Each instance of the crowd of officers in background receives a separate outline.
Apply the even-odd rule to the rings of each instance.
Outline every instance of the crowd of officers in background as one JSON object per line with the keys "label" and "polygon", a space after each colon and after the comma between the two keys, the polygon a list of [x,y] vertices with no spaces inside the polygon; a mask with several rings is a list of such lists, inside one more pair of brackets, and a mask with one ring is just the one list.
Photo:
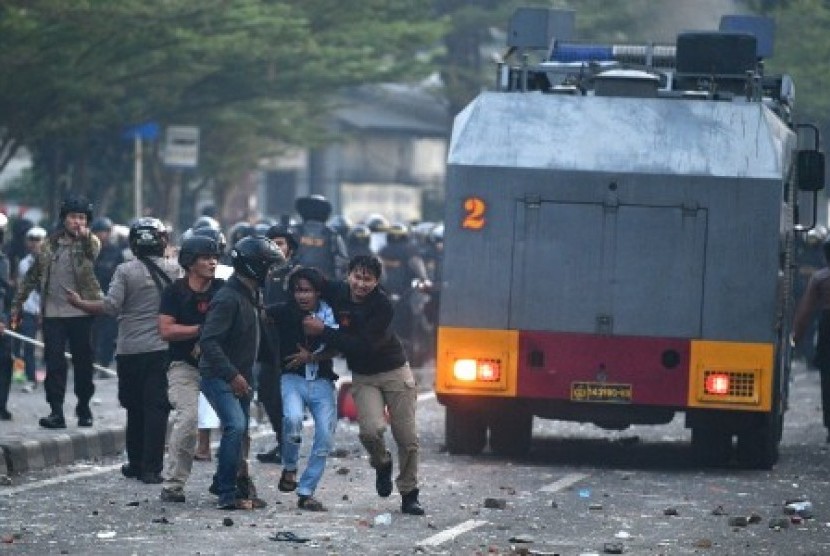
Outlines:
{"label": "crowd of officers in background", "polygon": [[[227,362],[236,348],[206,341],[203,327],[210,327],[208,307],[226,307],[212,312],[243,310],[244,302],[279,319],[291,320],[275,306],[301,307],[319,320],[315,325],[298,320],[293,329],[284,322],[256,330],[254,374],[243,384],[229,384],[234,397],[255,397],[268,416],[276,437],[275,447],[256,455],[262,463],[284,463],[279,490],[299,492],[299,508],[318,512],[326,508],[312,496],[326,460],[313,459],[331,448],[332,423],[323,421],[319,402],[304,379],[300,407],[283,407],[282,370],[305,369],[306,380],[316,379],[319,371],[332,386],[336,380],[330,361],[335,355],[350,358],[349,335],[337,335],[338,323],[324,294],[337,297],[335,284],[349,284],[339,309],[377,289],[390,307],[391,330],[402,355],[418,365],[427,360],[434,345],[443,240],[442,223],[395,224],[374,213],[357,225],[331,211],[331,204],[321,195],[298,198],[294,206],[301,218],[235,223],[225,235],[219,222],[207,214],[197,219],[174,245],[171,230],[156,218],[139,218],[128,226],[115,225],[106,215],[93,218],[93,203],[73,194],[63,200],[58,221],[52,230],[0,214],[0,290],[3,301],[3,334],[0,352],[0,420],[14,419],[6,406],[12,382],[20,382],[22,392],[34,392],[42,382],[51,412],[38,421],[42,428],[59,429],[68,426],[63,408],[68,376],[65,348],[71,353],[78,427],[92,427],[94,418],[89,404],[95,389],[93,379],[114,376],[109,369],[117,358],[120,404],[127,410],[127,462],[121,469],[125,477],[162,484],[162,500],[184,503],[184,488],[194,460],[211,460],[209,429],[222,427],[223,437],[211,492],[219,496],[221,509],[250,509],[266,505],[257,495],[246,464],[250,442],[245,409],[243,428],[228,426],[235,419],[200,368],[204,361]],[[387,398],[383,397],[393,417],[402,470],[397,480],[404,513],[422,515],[417,486],[417,441],[414,424],[414,394],[404,399]],[[382,439],[384,415],[378,414],[380,433],[360,433],[377,473],[376,488],[381,497],[391,494],[392,461]],[[315,416],[315,427],[331,434],[316,434],[306,473],[297,481],[297,455],[304,405]],[[307,346],[280,350],[278,335],[305,338]],[[174,416],[166,470],[163,465],[166,426],[171,408]],[[219,290],[231,292],[236,283],[238,300],[213,300]],[[240,433],[238,449],[227,448],[226,438]],[[40,369],[37,339],[42,337],[44,372]],[[380,357],[396,362],[394,346]],[[413,383],[407,363],[400,378]],[[285,430],[293,436],[287,444]]]}

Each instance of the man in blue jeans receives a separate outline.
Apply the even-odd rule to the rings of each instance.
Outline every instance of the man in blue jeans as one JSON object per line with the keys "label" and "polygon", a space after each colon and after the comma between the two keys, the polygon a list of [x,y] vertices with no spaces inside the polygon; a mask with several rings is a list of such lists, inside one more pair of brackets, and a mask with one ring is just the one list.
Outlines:
{"label": "man in blue jeans", "polygon": [[[252,370],[261,337],[260,314],[260,289],[271,266],[284,263],[285,259],[275,244],[265,237],[245,237],[235,244],[230,255],[235,272],[211,300],[200,337],[201,356],[199,363],[202,391],[215,410],[221,422],[222,433],[217,460],[217,468],[210,491],[219,496],[218,510],[253,509],[253,496],[250,492],[250,481],[243,460],[243,448],[247,434],[251,396]],[[242,469],[242,481],[236,481]],[[241,483],[248,488],[239,488]]]}
{"label": "man in blue jeans", "polygon": [[[337,379],[331,360],[335,352],[317,337],[306,336],[303,331],[303,319],[309,315],[314,315],[329,326],[338,327],[331,307],[320,299],[324,283],[323,275],[316,268],[300,268],[291,274],[288,280],[288,288],[292,295],[290,302],[268,307],[268,314],[276,323],[281,350],[284,356],[281,377],[283,424],[282,460],[284,467],[278,487],[283,492],[298,491],[298,508],[310,511],[325,511],[325,506],[313,496],[324,472],[336,425],[336,400],[334,383]],[[314,438],[306,468],[298,483],[297,478],[299,452],[303,435],[303,420],[305,407],[309,409],[314,421]]]}

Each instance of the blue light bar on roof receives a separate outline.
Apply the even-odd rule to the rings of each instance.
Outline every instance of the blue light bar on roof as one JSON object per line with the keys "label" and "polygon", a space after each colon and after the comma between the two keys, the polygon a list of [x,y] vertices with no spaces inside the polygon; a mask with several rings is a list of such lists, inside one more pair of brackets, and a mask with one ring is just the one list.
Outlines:
{"label": "blue light bar on roof", "polygon": [[551,52],[550,61],[565,62],[614,61],[613,47],[608,45],[594,44],[570,44],[557,42]]}

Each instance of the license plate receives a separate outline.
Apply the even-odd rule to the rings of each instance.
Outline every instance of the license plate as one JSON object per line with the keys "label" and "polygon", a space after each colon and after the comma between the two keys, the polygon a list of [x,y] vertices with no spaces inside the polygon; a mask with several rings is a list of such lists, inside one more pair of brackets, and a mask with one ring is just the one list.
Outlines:
{"label": "license plate", "polygon": [[579,402],[596,402],[629,403],[632,401],[632,388],[630,384],[617,384],[593,382],[575,382],[571,384],[571,400]]}

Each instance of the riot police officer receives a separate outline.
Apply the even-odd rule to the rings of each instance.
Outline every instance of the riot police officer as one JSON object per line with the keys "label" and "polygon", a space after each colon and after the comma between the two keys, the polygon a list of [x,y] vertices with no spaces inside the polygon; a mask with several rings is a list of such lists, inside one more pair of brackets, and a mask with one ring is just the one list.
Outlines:
{"label": "riot police officer", "polygon": [[314,267],[321,271],[327,279],[344,278],[348,257],[344,241],[335,230],[326,224],[332,210],[331,203],[324,197],[320,195],[311,196],[298,198],[295,202],[295,207],[302,219],[302,223],[297,227],[296,236],[298,247],[295,259],[300,266]]}

